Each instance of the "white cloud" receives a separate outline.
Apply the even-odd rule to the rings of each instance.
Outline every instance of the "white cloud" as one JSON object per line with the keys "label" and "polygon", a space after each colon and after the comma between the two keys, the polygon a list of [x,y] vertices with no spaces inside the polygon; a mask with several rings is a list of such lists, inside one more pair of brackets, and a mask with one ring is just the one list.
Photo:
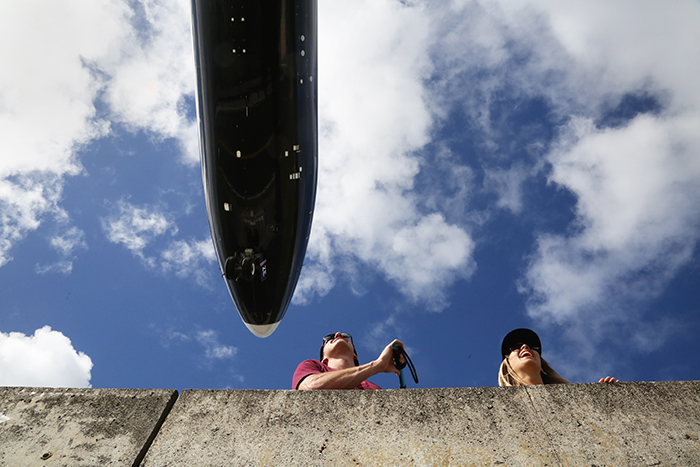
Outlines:
{"label": "white cloud", "polygon": [[[220,343],[218,332],[210,329],[206,330],[201,330],[190,333],[184,333],[170,329],[165,331],[160,331],[162,338],[162,345],[167,348],[172,341],[185,343],[195,341],[204,348],[204,354],[207,366],[215,360],[220,360],[232,358],[237,354],[239,348]],[[153,328],[157,329],[154,325]]]}
{"label": "white cloud", "polygon": [[70,274],[73,269],[73,262],[68,260],[62,260],[54,263],[46,264],[37,264],[36,268],[36,272],[39,274],[55,273],[62,274]]}
{"label": "white cloud", "polygon": [[516,214],[521,213],[523,208],[522,190],[522,186],[526,180],[532,176],[533,171],[517,165],[508,169],[495,169],[487,170],[484,175],[484,185],[487,190],[491,190],[498,194],[498,199],[495,206],[507,209]]}
{"label": "white cloud", "polygon": [[211,240],[207,239],[202,241],[195,241],[189,242],[181,240],[172,242],[166,249],[160,252],[160,266],[164,275],[172,272],[179,278],[188,278],[192,277],[197,284],[204,287],[210,287],[210,276],[208,272],[214,269],[211,267],[217,263],[215,252]]}
{"label": "white cloud", "polygon": [[[435,310],[439,310],[447,306],[445,292],[439,287],[453,283],[457,280],[470,275],[474,266],[472,256],[475,242],[460,228],[446,223],[440,214],[433,214],[422,218],[416,225],[406,225],[396,232],[392,240],[391,249],[387,251],[377,260],[387,276],[395,282],[403,293],[415,301],[428,300]],[[369,262],[371,258],[364,258]]]}
{"label": "white cloud", "polygon": [[52,248],[57,251],[62,259],[54,263],[48,264],[38,264],[36,269],[39,274],[52,273],[58,273],[67,274],[73,271],[73,262],[76,252],[83,249],[87,249],[84,232],[77,227],[73,226],[61,233],[52,237],[49,242]]}
{"label": "white cloud", "polygon": [[135,4],[139,18],[147,24],[141,24],[139,32],[132,30],[129,40],[122,43],[120,54],[97,64],[111,78],[106,82],[104,98],[109,105],[115,120],[125,124],[135,131],[144,129],[162,138],[175,138],[180,142],[183,153],[183,161],[192,164],[199,162],[197,146],[196,122],[187,120],[188,104],[185,97],[194,95],[195,78],[192,39],[190,28],[191,6],[188,0],[143,0]]}
{"label": "white cloud", "polygon": [[[330,276],[344,271],[370,267],[384,275],[412,300],[426,302],[437,310],[445,306],[444,288],[460,278],[468,277],[473,267],[471,238],[463,229],[446,221],[440,213],[420,212],[418,195],[411,192],[420,171],[420,158],[414,153],[430,141],[429,132],[433,119],[422,81],[430,76],[431,69],[428,53],[430,31],[424,6],[409,6],[388,0],[378,1],[319,3],[319,181],[313,227],[306,262],[294,301],[304,303],[316,294],[326,294],[335,283]],[[363,24],[363,34],[356,34],[357,24]],[[363,266],[347,265],[359,261]]]}
{"label": "white cloud", "polygon": [[[10,255],[10,249],[14,243],[39,226],[41,217],[50,212],[56,213],[62,211],[58,205],[62,189],[62,184],[59,176],[49,171],[45,172],[35,171],[25,174],[8,175],[5,179],[0,178],[0,267],[12,259]],[[0,136],[0,146],[2,141]]]}
{"label": "white cloud", "polygon": [[34,335],[30,336],[17,332],[4,333],[0,332],[0,386],[61,387],[90,387],[91,371],[93,364],[89,356],[82,352],[77,352],[73,347],[70,339],[60,332],[52,330],[48,325],[36,330]]}
{"label": "white cloud", "polygon": [[203,287],[210,287],[212,267],[216,264],[215,252],[210,239],[200,241],[194,240],[171,240],[166,243],[161,239],[165,235],[175,235],[178,231],[177,225],[168,213],[164,213],[160,208],[149,205],[137,206],[121,199],[110,215],[101,219],[102,227],[109,241],[122,245],[141,261],[149,269],[158,270],[159,273],[166,275],[172,274],[181,279],[193,279],[196,284]]}
{"label": "white cloud", "polygon": [[221,344],[218,339],[218,332],[211,330],[204,330],[206,331],[201,331],[196,334],[195,338],[205,349],[205,357],[209,359],[224,359],[233,357],[237,354],[238,348]]}
{"label": "white cloud", "polygon": [[[174,138],[181,142],[185,163],[197,162],[196,124],[188,119],[187,97],[193,95],[194,83],[189,4],[186,0],[105,1],[83,9],[79,2],[70,0],[59,9],[36,0],[18,6],[4,5],[3,14],[6,35],[2,56],[8,58],[1,82],[0,115],[18,126],[0,126],[18,138],[7,140],[10,155],[26,150],[26,141],[36,141],[35,158],[17,157],[3,167],[0,200],[8,204],[0,243],[0,261],[7,262],[12,244],[40,225],[42,215],[60,210],[59,201],[66,176],[82,171],[77,155],[82,145],[107,134],[116,122],[133,131],[145,130],[156,139]],[[425,9],[386,0],[379,2],[321,4],[321,81],[321,170],[315,228],[342,248],[332,255],[372,262],[389,250],[390,257],[380,262],[380,271],[398,283],[423,284],[412,291],[411,298],[444,303],[440,289],[472,270],[471,241],[466,233],[434,212],[421,212],[414,197],[408,194],[419,172],[419,160],[412,152],[427,144],[432,117],[422,82],[431,72],[426,52],[430,32],[424,19]],[[143,252],[149,242],[172,227],[167,218],[152,210],[138,212],[131,206],[131,212],[102,220],[111,241],[122,244],[152,267],[156,258]],[[432,288],[426,286],[424,271],[409,269],[402,271],[393,266],[406,261],[407,247],[395,244],[396,235],[400,244],[417,234],[423,251],[447,246],[453,240],[462,262],[443,262],[444,255],[426,255],[428,270],[445,272],[434,277]],[[179,242],[162,253],[167,269],[181,273],[198,269],[177,261],[173,249],[185,254],[193,247]],[[20,182],[30,168],[48,172],[54,184],[41,183],[32,191]],[[326,293],[333,281],[303,279],[300,296]],[[20,54],[11,47],[20,27],[23,35],[37,39]],[[443,244],[426,244],[426,228],[445,229],[450,235],[435,235]],[[70,269],[66,261],[41,267],[42,271]],[[320,253],[315,245],[325,241],[317,235],[309,255],[319,261]],[[106,103],[102,119],[96,118],[95,101]],[[332,272],[333,257],[317,267]],[[26,137],[39,125],[43,129],[39,138]],[[357,21],[365,25],[362,36],[354,34]],[[50,62],[51,75],[42,72]],[[432,300],[430,290],[436,290],[438,297]],[[15,118],[20,109],[25,118]],[[46,112],[46,102],[54,113]]]}
{"label": "white cloud", "polygon": [[[614,298],[617,319],[626,316],[621,302],[656,296],[690,256],[697,243],[700,94],[696,78],[700,73],[700,5],[692,0],[659,3],[655,0],[586,1],[512,0],[402,2],[387,0],[336,1],[319,3],[319,185],[311,243],[294,302],[303,303],[332,290],[341,274],[356,275],[366,267],[395,284],[409,299],[439,309],[447,304],[446,287],[474,272],[474,244],[466,225],[474,226],[468,200],[483,172],[485,189],[498,193],[495,206],[517,214],[530,212],[521,190],[547,167],[550,182],[576,196],[576,220],[567,231],[540,233],[521,285],[529,297],[532,316],[570,324],[603,308]],[[11,247],[47,219],[61,217],[61,198],[66,178],[81,173],[80,149],[118,127],[145,132],[155,140],[175,137],[185,150],[184,162],[197,161],[195,124],[188,120],[185,104],[194,91],[188,0],[107,0],[100,2],[29,0],[0,3],[0,234],[0,267],[11,259]],[[172,217],[155,208],[120,202],[102,224],[110,240],[123,245],[150,266],[199,282],[212,256],[208,241],[171,241],[163,248],[154,247],[154,240],[177,231]],[[456,168],[443,181],[454,185],[450,199],[423,189],[436,161],[424,157],[440,126],[456,107],[465,114],[475,153],[470,169],[459,165],[460,149],[450,146],[437,163]],[[596,127],[606,111],[629,95],[647,94],[658,101],[659,110],[613,128]],[[539,134],[535,123],[514,133],[511,117],[517,105],[539,98],[558,127],[558,137]],[[53,246],[66,257],[45,269],[67,271],[80,243],[65,234]],[[94,107],[102,103],[99,118]]]}
{"label": "white cloud", "polygon": [[397,319],[399,311],[390,315],[382,321],[371,323],[368,327],[368,331],[363,340],[363,347],[369,349],[370,354],[366,360],[370,360],[381,354],[385,347],[393,341],[397,335],[402,335],[404,332],[401,319]]}
{"label": "white cloud", "polygon": [[3,3],[0,9],[0,55],[3,59],[3,66],[0,72],[0,141],[4,154],[14,157],[3,157],[0,163],[0,173],[4,176],[14,173],[27,173],[34,170],[60,175],[76,170],[72,152],[76,146],[104,133],[104,123],[94,120],[95,111],[93,103],[100,85],[84,65],[85,61],[92,61],[110,52],[110,46],[124,36],[120,26],[128,12],[121,2],[105,2],[83,5],[81,1],[68,0],[60,5],[38,0],[30,0],[21,4]]}
{"label": "white cloud", "polygon": [[299,305],[306,305],[310,303],[314,294],[323,296],[330,292],[336,284],[333,265],[325,261],[310,257],[313,252],[307,251],[306,261],[303,268],[296,287],[292,301],[292,303]]}
{"label": "white cloud", "polygon": [[[647,322],[639,321],[649,300],[659,296],[681,267],[690,262],[700,236],[697,221],[700,211],[700,89],[696,77],[700,71],[700,4],[688,0],[661,4],[652,1],[590,2],[531,1],[490,2],[509,35],[528,47],[511,75],[499,69],[500,80],[505,77],[533,96],[544,96],[552,110],[569,122],[558,129],[559,135],[543,157],[551,169],[549,181],[576,196],[575,220],[565,232],[540,232],[520,288],[527,296],[530,315],[543,321],[564,324],[571,341],[600,341],[613,335],[644,348]],[[646,96],[657,103],[653,113],[632,115],[606,129],[605,113],[629,96]],[[678,327],[670,317],[663,335],[665,339]],[[515,199],[507,196],[509,187],[504,186],[502,199]]]}
{"label": "white cloud", "polygon": [[169,232],[173,234],[177,232],[177,227],[170,221],[166,215],[153,206],[146,206],[140,207],[120,199],[116,206],[115,212],[109,216],[101,219],[102,227],[111,242],[123,245],[135,255],[145,260],[148,264],[152,264],[152,259],[145,256],[143,252],[144,248],[155,238]]}
{"label": "white cloud", "polygon": [[[83,171],[78,156],[87,143],[107,135],[111,127],[110,121],[122,123],[134,131],[145,130],[159,138],[177,138],[184,151],[183,161],[192,165],[197,159],[195,124],[188,120],[185,96],[192,95],[194,87],[189,5],[186,0],[145,0],[138,2],[115,0],[87,3],[77,0],[66,0],[59,4],[46,0],[28,0],[20,3],[2,2],[0,9],[0,116],[0,215],[0,267],[11,259],[10,250],[14,244],[36,228],[50,215],[61,212],[60,200],[66,179]],[[102,98],[107,104],[103,117],[97,117],[95,102]],[[131,6],[147,14],[136,16]]]}
{"label": "white cloud", "polygon": [[99,92],[99,83],[83,63],[109,54],[110,46],[123,35],[119,25],[127,13],[124,5],[116,2],[84,4],[78,1],[66,1],[58,5],[47,1],[30,0],[19,4],[3,2],[0,6],[0,56],[4,65],[0,68],[0,154],[0,207],[3,213],[0,222],[0,266],[9,259],[8,252],[14,243],[39,226],[43,216],[60,210],[58,204],[62,191],[64,177],[75,175],[82,170],[74,154],[83,144],[106,133],[108,125],[95,117],[94,100]]}
{"label": "white cloud", "polygon": [[660,293],[678,268],[689,261],[700,234],[697,224],[700,208],[700,119],[644,116],[638,117],[623,128],[597,130],[589,120],[573,120],[568,137],[551,156],[553,167],[551,180],[573,191],[577,197],[577,224],[580,231],[573,235],[542,235],[527,275],[527,284],[535,296],[530,309],[532,314],[560,319],[594,307],[622,300],[653,298]]}
{"label": "white cloud", "polygon": [[73,254],[76,250],[86,248],[87,245],[84,239],[85,236],[83,231],[77,227],[73,226],[60,235],[56,235],[50,239],[50,243],[53,248],[58,251],[61,255],[66,256]]}
{"label": "white cloud", "polygon": [[[695,77],[700,71],[700,62],[697,58],[700,47],[700,31],[697,27],[700,16],[700,7],[695,0],[680,0],[662,4],[654,0],[624,0],[611,3],[603,0],[559,2],[550,0],[534,0],[514,2],[499,2],[503,8],[514,9],[519,5],[527,5],[545,14],[553,35],[580,71],[585,71],[588,77],[586,90],[598,90],[594,97],[601,96],[600,92],[626,92],[652,80],[652,84],[671,90],[678,103],[684,106],[686,102],[694,109],[700,104]],[[513,11],[512,20],[516,21],[518,11]],[[590,99],[585,95],[581,95],[580,99]]]}
{"label": "white cloud", "polygon": [[[558,231],[536,232],[536,242],[519,286],[528,301],[528,312],[542,324],[555,322],[567,341],[581,345],[594,360],[598,355],[595,344],[614,336],[641,348],[648,345],[648,326],[663,327],[662,341],[679,329],[673,316],[663,323],[650,322],[644,309],[692,258],[700,236],[700,86],[696,78],[700,73],[700,3],[688,0],[661,3],[651,0],[594,1],[518,0],[453,1],[428,10],[435,43],[430,49],[436,78],[428,85],[435,115],[462,112],[474,154],[467,153],[484,172],[484,190],[498,194],[497,202],[487,208],[499,207],[524,216],[542,213],[524,195],[524,187],[533,186],[543,174],[558,190],[575,196],[574,222]],[[605,117],[631,96],[653,103],[643,114],[629,113],[613,122]],[[531,120],[539,115],[521,109],[533,101],[550,115],[541,123]],[[599,364],[570,358],[579,371]],[[562,210],[552,217],[569,215]]]}

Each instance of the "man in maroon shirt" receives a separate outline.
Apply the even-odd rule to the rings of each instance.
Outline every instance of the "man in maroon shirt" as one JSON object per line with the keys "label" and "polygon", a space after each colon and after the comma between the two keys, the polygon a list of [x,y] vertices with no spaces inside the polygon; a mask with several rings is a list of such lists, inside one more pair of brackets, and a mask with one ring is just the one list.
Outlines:
{"label": "man in maroon shirt", "polygon": [[401,341],[395,340],[387,346],[376,360],[360,366],[355,349],[351,334],[338,332],[325,336],[320,351],[320,360],[305,360],[298,365],[293,377],[293,388],[302,390],[317,389],[381,389],[380,387],[366,380],[379,373],[394,373],[399,375],[400,371],[394,366],[392,344]]}

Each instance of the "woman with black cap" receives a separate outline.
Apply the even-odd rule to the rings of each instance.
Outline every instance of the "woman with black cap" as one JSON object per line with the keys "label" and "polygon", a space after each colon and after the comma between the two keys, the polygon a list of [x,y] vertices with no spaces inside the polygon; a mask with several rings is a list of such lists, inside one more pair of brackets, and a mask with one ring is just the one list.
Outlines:
{"label": "woman with black cap", "polygon": [[[534,331],[520,327],[508,333],[503,340],[501,348],[501,353],[503,360],[500,367],[498,379],[499,386],[513,386],[570,383],[554,371],[551,367],[541,356],[542,349],[540,339]],[[614,378],[607,376],[598,382],[620,382]]]}

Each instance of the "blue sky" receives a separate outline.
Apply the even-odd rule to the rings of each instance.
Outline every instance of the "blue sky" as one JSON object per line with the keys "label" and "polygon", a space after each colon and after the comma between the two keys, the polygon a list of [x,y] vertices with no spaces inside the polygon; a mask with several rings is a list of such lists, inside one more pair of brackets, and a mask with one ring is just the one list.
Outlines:
{"label": "blue sky", "polygon": [[[197,144],[189,2],[181,0],[108,0],[101,2],[28,0],[0,4],[0,385],[74,387],[288,389],[297,363],[317,356],[321,336],[334,331],[352,332],[361,362],[372,360],[394,337],[403,340],[421,378],[418,387],[495,386],[501,338],[514,327],[529,327],[541,334],[544,358],[572,382],[589,382],[609,374],[627,381],[694,380],[700,376],[700,367],[693,358],[700,326],[700,84],[700,4],[696,1],[561,1],[533,0],[447,1],[319,0],[319,183],[313,228],[305,264],[293,303],[273,336],[260,340],[247,331],[232,304],[215,260],[204,205]],[[385,388],[399,387],[395,375],[379,375],[371,380]]]}

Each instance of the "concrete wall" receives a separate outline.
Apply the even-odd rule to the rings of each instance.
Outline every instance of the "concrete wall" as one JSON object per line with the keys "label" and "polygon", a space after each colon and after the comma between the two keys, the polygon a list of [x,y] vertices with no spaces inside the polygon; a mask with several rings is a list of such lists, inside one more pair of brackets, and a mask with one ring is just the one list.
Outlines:
{"label": "concrete wall", "polygon": [[130,466],[142,459],[166,416],[177,398],[177,390],[96,389],[4,388],[0,387],[0,466],[16,467],[33,466]]}
{"label": "concrete wall", "polygon": [[[21,466],[90,466],[94,465],[203,466],[415,465],[436,466],[464,465],[603,466],[700,465],[700,381],[659,383],[576,384],[519,388],[465,388],[364,391],[322,391],[184,390],[172,406],[175,390],[64,390],[0,388],[0,465]],[[41,456],[50,451],[52,456],[42,461]]]}

